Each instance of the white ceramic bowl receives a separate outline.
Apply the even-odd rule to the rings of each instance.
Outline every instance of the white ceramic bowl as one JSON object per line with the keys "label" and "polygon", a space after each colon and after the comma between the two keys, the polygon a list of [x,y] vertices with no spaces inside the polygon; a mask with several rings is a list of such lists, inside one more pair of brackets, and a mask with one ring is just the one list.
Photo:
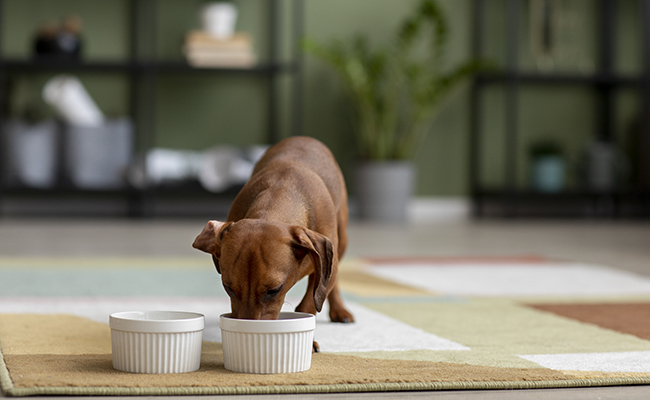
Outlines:
{"label": "white ceramic bowl", "polygon": [[199,313],[171,311],[132,311],[112,314],[110,319],[113,365],[115,369],[136,373],[180,373],[198,370],[200,366],[202,335],[204,327],[204,316]]}
{"label": "white ceramic bowl", "polygon": [[302,372],[310,369],[315,325],[315,316],[307,313],[289,312],[281,312],[278,320],[248,320],[231,318],[229,313],[221,315],[220,320],[224,357],[224,365],[226,369],[237,372],[265,374]]}

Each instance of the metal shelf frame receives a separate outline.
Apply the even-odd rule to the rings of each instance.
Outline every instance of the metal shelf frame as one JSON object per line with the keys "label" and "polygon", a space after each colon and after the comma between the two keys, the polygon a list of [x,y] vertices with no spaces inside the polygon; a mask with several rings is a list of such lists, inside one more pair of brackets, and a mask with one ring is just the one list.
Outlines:
{"label": "metal shelf frame", "polygon": [[[160,78],[171,75],[186,75],[197,76],[237,74],[266,80],[267,89],[266,106],[268,110],[267,131],[266,135],[268,144],[273,144],[281,139],[278,127],[280,110],[278,77],[289,73],[292,77],[289,130],[291,135],[302,135],[303,80],[302,41],[304,34],[304,0],[292,0],[285,15],[290,15],[292,27],[288,60],[280,60],[281,44],[280,27],[289,21],[283,21],[283,2],[279,0],[264,2],[269,11],[264,14],[268,28],[266,34],[268,38],[268,59],[252,68],[194,68],[181,60],[159,60],[151,50],[156,48],[157,34],[156,30],[157,0],[130,0],[129,25],[131,42],[127,58],[120,61],[84,60],[77,62],[60,62],[56,61],[3,58],[0,47],[0,140],[4,140],[4,127],[8,79],[11,75],[61,72],[121,74],[129,78],[129,113],[135,125],[134,149],[141,157],[155,143],[156,131],[156,88]],[[97,197],[123,195],[128,201],[128,217],[148,217],[152,215],[154,197],[168,194],[176,196],[189,195],[220,196],[202,190],[194,185],[187,185],[171,188],[158,188],[154,187],[136,188],[129,187],[117,190],[89,190],[77,188],[63,181],[51,189],[33,189],[17,186],[8,186],[4,178],[0,180],[0,207],[4,198],[15,196],[40,197],[74,195],[93,196]],[[3,19],[8,17],[2,0],[0,0],[0,33]],[[5,177],[4,165],[0,162],[0,177]],[[234,197],[233,190],[227,190],[222,196]]]}
{"label": "metal shelf frame", "polygon": [[[474,216],[478,218],[494,215],[505,217],[530,216],[601,217],[650,216],[650,0],[639,0],[639,13],[642,23],[643,73],[637,76],[618,75],[614,70],[617,0],[598,0],[600,20],[597,39],[600,47],[597,71],[589,75],[560,73],[541,74],[520,71],[519,66],[519,39],[521,35],[520,16],[524,0],[506,0],[505,53],[506,64],[502,71],[481,73],[475,78],[471,90],[470,112],[471,116],[469,150],[470,160],[469,177]],[[599,101],[596,114],[598,130],[593,137],[606,142],[614,140],[614,120],[617,106],[615,92],[620,88],[634,88],[638,90],[642,106],[641,134],[639,148],[639,182],[632,191],[614,191],[606,193],[579,191],[550,194],[540,193],[519,188],[517,184],[519,157],[517,150],[520,134],[518,126],[520,88],[531,85],[576,86],[586,86],[594,88]],[[501,85],[505,89],[504,132],[505,137],[504,162],[505,167],[504,186],[498,189],[487,190],[480,181],[481,153],[481,141],[484,135],[481,117],[482,113],[481,92],[490,85]],[[484,57],[485,12],[489,2],[485,0],[474,0],[473,17],[472,50],[475,58]],[[594,212],[589,211],[581,212],[579,207],[568,207],[566,211],[562,211],[563,206],[582,202],[584,210],[591,210],[594,202],[607,203],[608,207],[596,207]],[[551,204],[556,208],[544,210],[544,203]]]}

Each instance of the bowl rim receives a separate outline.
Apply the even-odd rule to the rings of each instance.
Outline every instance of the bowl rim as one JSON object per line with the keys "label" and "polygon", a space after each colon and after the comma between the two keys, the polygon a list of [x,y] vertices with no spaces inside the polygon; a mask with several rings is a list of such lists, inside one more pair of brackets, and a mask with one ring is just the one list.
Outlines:
{"label": "bowl rim", "polygon": [[205,318],[203,314],[185,311],[147,310],[140,311],[127,311],[114,313],[109,316],[109,325],[112,330],[143,333],[177,333],[194,332],[203,330],[205,325]]}
{"label": "bowl rim", "polygon": [[238,319],[230,317],[233,313],[225,313],[220,316],[220,327],[222,331],[241,333],[293,333],[311,331],[315,329],[315,315],[309,313],[295,312],[281,312],[278,319],[274,320],[262,320]]}

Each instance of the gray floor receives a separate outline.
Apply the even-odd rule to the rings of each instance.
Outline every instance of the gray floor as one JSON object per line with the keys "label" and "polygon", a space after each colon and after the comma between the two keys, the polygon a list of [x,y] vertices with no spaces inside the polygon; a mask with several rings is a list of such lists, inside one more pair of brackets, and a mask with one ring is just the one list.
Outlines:
{"label": "gray floor", "polygon": [[[650,276],[650,221],[635,222],[625,221],[513,221],[494,220],[477,222],[459,220],[408,224],[400,226],[354,223],[349,228],[350,244],[347,257],[382,256],[445,255],[539,255],[563,259],[603,264]],[[73,257],[96,256],[163,256],[204,257],[190,246],[205,222],[200,220],[154,220],[150,221],[110,220],[1,219],[0,224],[0,253],[4,256],[60,256]],[[299,397],[303,399],[415,399],[431,398],[444,399],[644,399],[650,398],[650,386],[512,391],[471,391],[312,395]],[[275,399],[279,396],[241,396],[236,398]]]}

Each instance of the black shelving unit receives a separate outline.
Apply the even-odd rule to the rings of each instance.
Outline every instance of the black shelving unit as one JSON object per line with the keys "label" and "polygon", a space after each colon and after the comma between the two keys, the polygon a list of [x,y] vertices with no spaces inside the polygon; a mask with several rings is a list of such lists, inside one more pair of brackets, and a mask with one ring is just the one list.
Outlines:
{"label": "black shelving unit", "polygon": [[[481,73],[474,80],[471,93],[470,158],[470,183],[474,217],[492,216],[513,217],[523,216],[562,217],[650,217],[650,0],[639,0],[639,16],[642,28],[641,36],[643,48],[643,72],[637,76],[618,75],[614,67],[615,55],[616,16],[618,5],[616,0],[598,0],[599,27],[596,39],[599,46],[599,54],[596,71],[590,74],[524,72],[520,68],[519,39],[522,35],[521,18],[525,0],[505,0],[505,67],[501,70]],[[563,87],[575,86],[593,88],[597,101],[596,123],[597,129],[592,138],[607,142],[615,141],[614,122],[616,107],[616,90],[623,88],[632,88],[638,91],[642,104],[640,112],[642,117],[638,151],[638,181],[633,188],[611,190],[606,192],[577,189],[554,193],[542,193],[519,187],[517,182],[520,154],[518,150],[521,137],[518,125],[520,98],[519,93],[522,88],[536,85]],[[496,85],[505,89],[505,108],[503,112],[505,145],[503,162],[505,166],[504,184],[498,188],[488,188],[481,182],[480,171],[483,154],[481,148],[485,135],[482,117],[483,106],[480,95],[488,88]],[[485,56],[483,39],[487,24],[485,17],[489,1],[474,0],[473,54],[479,59]]]}
{"label": "black shelving unit", "polygon": [[[49,61],[25,59],[8,59],[0,56],[0,139],[3,139],[5,116],[3,112],[7,97],[7,81],[12,74],[27,74],[68,72],[73,73],[107,73],[127,76],[129,83],[129,117],[133,120],[135,129],[134,142],[137,156],[142,158],[155,142],[156,90],[159,80],[167,76],[225,76],[229,75],[248,76],[252,79],[264,79],[268,87],[266,133],[267,144],[273,144],[281,139],[278,129],[279,101],[279,89],[277,79],[284,74],[292,75],[290,110],[290,135],[300,135],[302,130],[302,59],[301,42],[303,35],[304,0],[290,0],[290,10],[281,10],[284,3],[280,0],[264,2],[268,9],[262,18],[266,18],[268,58],[251,68],[194,68],[184,61],[158,59],[152,50],[156,48],[156,30],[157,0],[129,0],[130,47],[128,57],[122,61],[110,61],[84,60],[76,62]],[[62,179],[54,188],[38,189],[15,185],[8,185],[0,179],[0,216],[2,212],[2,200],[10,198],[65,198],[70,196],[100,198],[110,198],[121,197],[127,201],[126,215],[133,217],[147,217],[157,215],[155,204],[160,198],[221,200],[222,206],[206,212],[222,213],[228,210],[223,206],[233,199],[239,188],[234,187],[217,194],[206,191],[195,182],[169,186],[128,187],[114,190],[91,190],[78,188]],[[281,25],[288,23],[283,18],[283,11],[292,18],[291,45],[289,60],[281,60]],[[0,0],[0,32],[5,14],[2,0]],[[3,170],[4,164],[0,162],[0,176],[6,176]]]}

